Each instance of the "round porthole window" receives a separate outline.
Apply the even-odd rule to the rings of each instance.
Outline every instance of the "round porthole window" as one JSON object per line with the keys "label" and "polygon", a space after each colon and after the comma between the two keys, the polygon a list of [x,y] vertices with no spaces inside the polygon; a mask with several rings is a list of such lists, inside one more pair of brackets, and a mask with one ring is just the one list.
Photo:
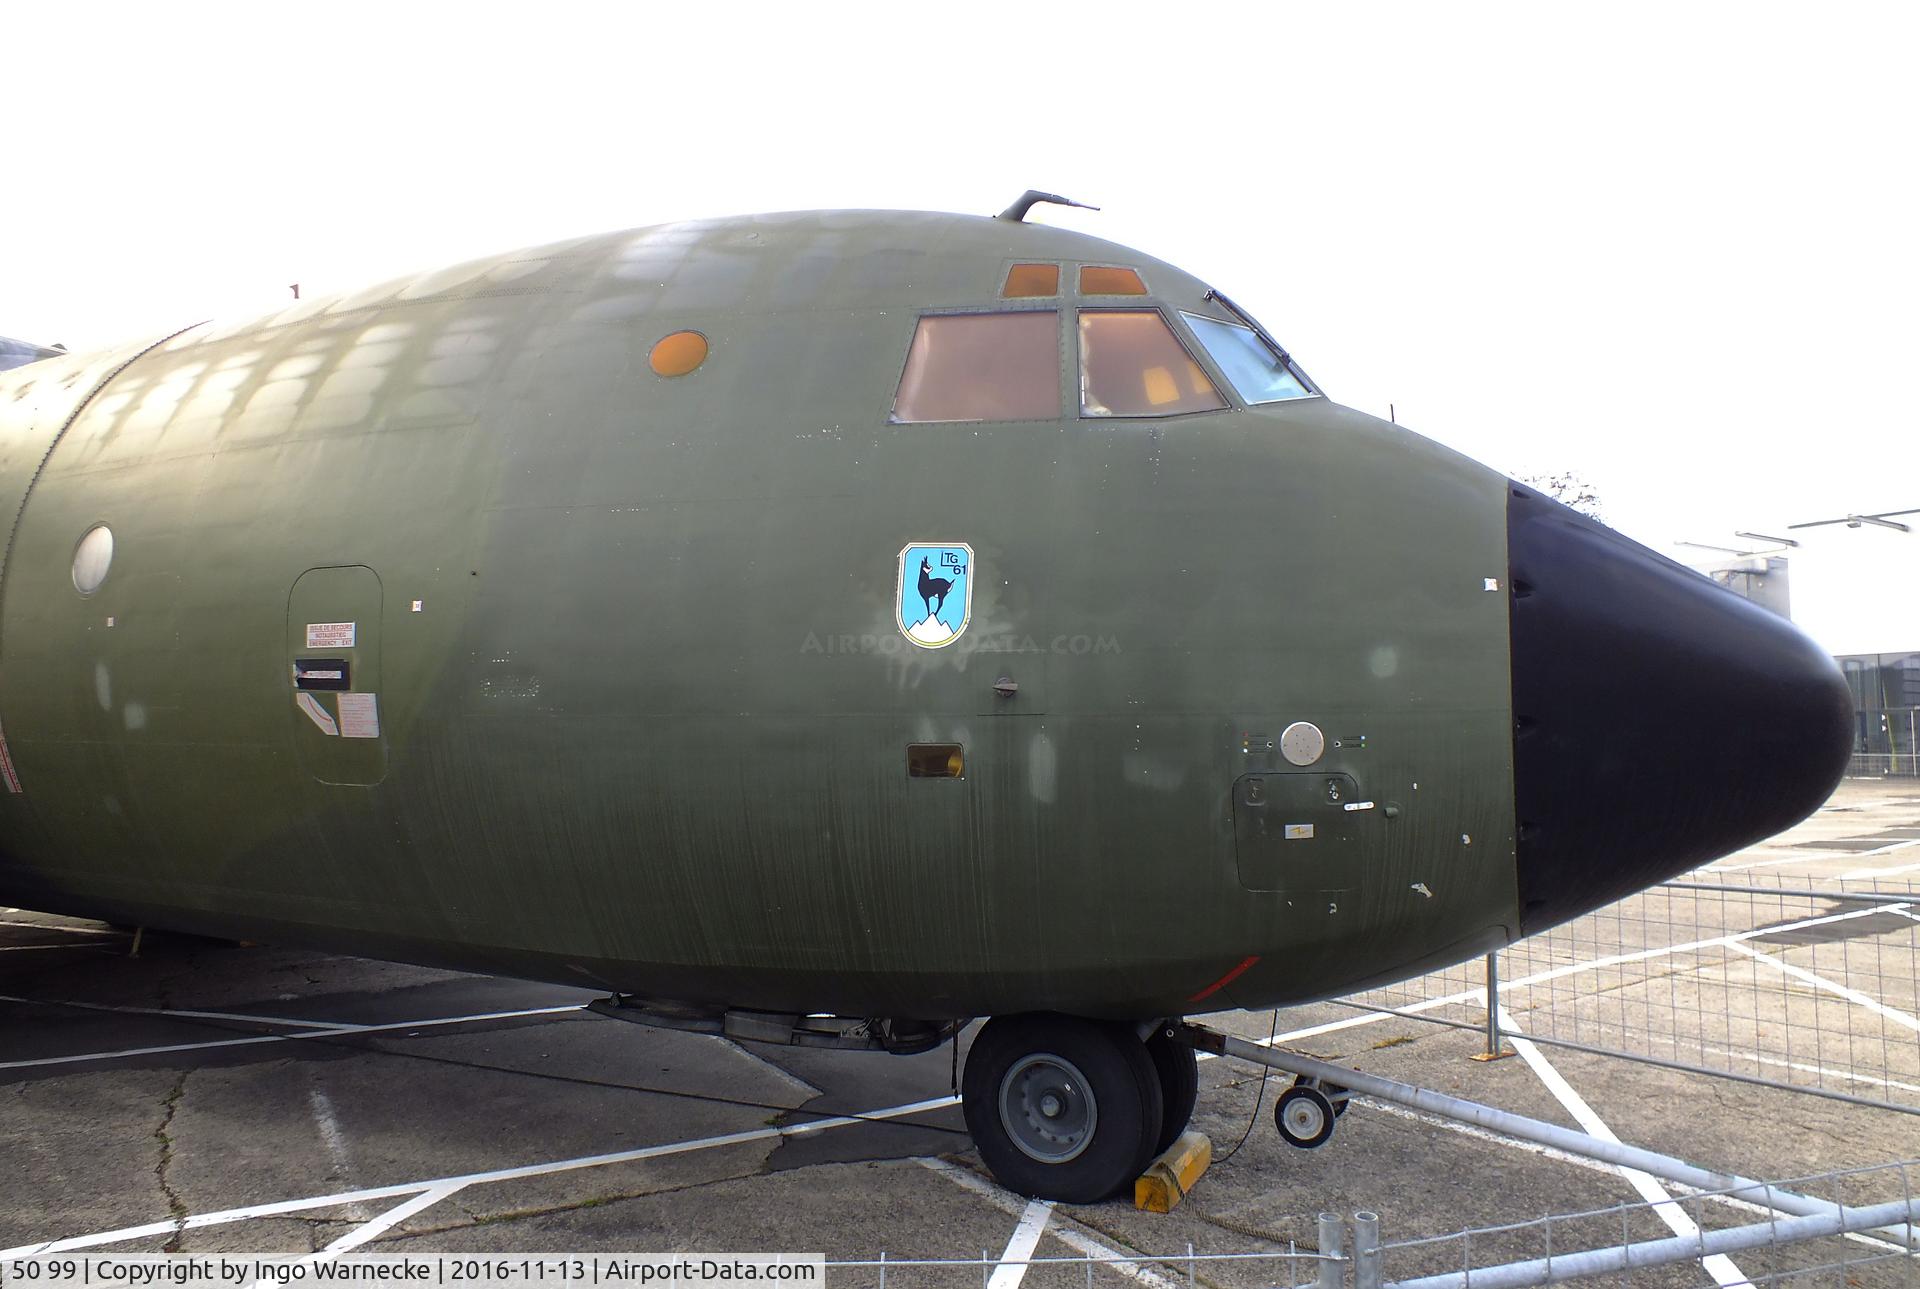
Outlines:
{"label": "round porthole window", "polygon": [[111,530],[103,524],[94,526],[83,535],[76,547],[73,561],[72,576],[75,587],[81,594],[91,594],[101,586],[107,576],[113,556],[114,540]]}
{"label": "round porthole window", "polygon": [[707,356],[709,347],[706,337],[697,331],[683,330],[665,336],[654,345],[649,354],[649,363],[654,372],[664,377],[675,377],[687,374],[698,368]]}

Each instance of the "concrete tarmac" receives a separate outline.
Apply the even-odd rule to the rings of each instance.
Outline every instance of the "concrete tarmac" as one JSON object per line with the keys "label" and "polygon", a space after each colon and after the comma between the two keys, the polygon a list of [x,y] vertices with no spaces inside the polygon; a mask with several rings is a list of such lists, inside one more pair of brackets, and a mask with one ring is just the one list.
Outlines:
{"label": "concrete tarmac", "polygon": [[[1174,1214],[1139,1213],[1128,1204],[1037,1206],[994,1185],[971,1148],[952,1089],[952,1047],[913,1057],[777,1049],[621,1023],[586,1013],[587,991],[279,949],[144,935],[137,957],[124,930],[18,910],[0,910],[0,1251],[46,1247],[104,1252],[817,1251],[840,1261],[981,1258],[988,1267],[888,1269],[890,1283],[993,1287],[1186,1283],[1189,1269],[1155,1255],[1268,1252],[1272,1259],[1200,1262],[1192,1280],[1220,1286],[1304,1284],[1316,1266],[1277,1255],[1313,1249],[1316,1213],[1374,1210],[1389,1242],[1637,1203],[1656,1195],[1618,1170],[1359,1099],[1321,1150],[1293,1150],[1273,1130],[1272,1102],[1289,1080],[1225,1060],[1204,1062],[1196,1126],[1213,1138],[1216,1164]],[[1507,993],[1517,1032],[1579,1033],[1634,1041],[1623,1016],[1657,1017],[1669,1056],[1807,1038],[1816,1056],[1770,1073],[1920,1107],[1920,1032],[1914,962],[1920,923],[1901,909],[1608,966],[1591,965],[1629,942],[1661,947],[1849,910],[1843,906],[1662,898],[1634,920],[1604,910],[1511,957],[1506,975],[1564,965],[1571,975]],[[1766,1179],[1920,1158],[1920,1116],[1543,1045],[1485,1063],[1480,1033],[1328,1003],[1277,1014],[1221,1013],[1210,1024],[1395,1078]],[[1689,879],[1920,891],[1920,781],[1851,781],[1802,826]],[[1473,1264],[1674,1233],[1676,1220],[1720,1228],[1760,1220],[1752,1210],[1711,1202],[1563,1220],[1474,1236]],[[1884,1248],[1837,1238],[1638,1274],[1636,1284],[1725,1286],[1779,1271],[1881,1256]],[[1881,1170],[1817,1187],[1824,1196],[1863,1203],[1920,1191],[1920,1171]],[[1389,1277],[1460,1267],[1457,1241],[1390,1251]],[[1908,1284],[1915,1262],[1893,1259],[1785,1283]],[[1460,969],[1393,995],[1404,1003],[1480,978]],[[1032,1256],[1105,1262],[1019,1266],[1021,1225],[1042,1229]],[[1431,1010],[1466,1025],[1485,1017],[1477,999]],[[879,1284],[875,1267],[832,1270],[833,1284]],[[1750,906],[1770,920],[1743,925],[1735,913]]]}

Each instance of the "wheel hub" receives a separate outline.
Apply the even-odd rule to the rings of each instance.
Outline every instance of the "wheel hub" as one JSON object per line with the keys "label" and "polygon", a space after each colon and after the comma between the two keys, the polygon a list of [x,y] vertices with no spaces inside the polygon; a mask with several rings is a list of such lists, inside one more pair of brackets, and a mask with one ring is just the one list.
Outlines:
{"label": "wheel hub", "polygon": [[1287,1124],[1299,1137],[1307,1138],[1319,1133],[1324,1123],[1324,1115],[1310,1099],[1302,1098],[1291,1102],[1284,1111]]}
{"label": "wheel hub", "polygon": [[1071,1061],[1050,1053],[1034,1053],[1014,1063],[1002,1080],[997,1104],[1001,1122],[1013,1144],[1028,1157],[1047,1164],[1062,1164],[1079,1156],[1092,1143],[1098,1120],[1098,1108],[1085,1076]]}

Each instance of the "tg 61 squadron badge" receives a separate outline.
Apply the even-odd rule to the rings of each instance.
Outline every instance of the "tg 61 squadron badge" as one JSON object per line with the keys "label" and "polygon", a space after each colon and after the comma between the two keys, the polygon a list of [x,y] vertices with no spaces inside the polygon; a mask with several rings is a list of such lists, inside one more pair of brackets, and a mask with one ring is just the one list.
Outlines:
{"label": "tg 61 squadron badge", "polygon": [[970,621],[973,575],[973,551],[966,543],[913,542],[902,549],[899,558],[896,604],[896,622],[907,639],[919,647],[931,649],[947,646],[960,637]]}

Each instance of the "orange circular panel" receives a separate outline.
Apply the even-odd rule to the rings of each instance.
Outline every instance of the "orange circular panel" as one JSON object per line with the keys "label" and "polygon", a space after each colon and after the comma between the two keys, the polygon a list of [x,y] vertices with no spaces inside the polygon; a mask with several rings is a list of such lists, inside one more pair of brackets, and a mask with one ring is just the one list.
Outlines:
{"label": "orange circular panel", "polygon": [[678,377],[692,372],[704,362],[709,350],[707,339],[699,331],[683,330],[666,335],[654,345],[649,356],[649,363],[655,373],[664,377]]}

